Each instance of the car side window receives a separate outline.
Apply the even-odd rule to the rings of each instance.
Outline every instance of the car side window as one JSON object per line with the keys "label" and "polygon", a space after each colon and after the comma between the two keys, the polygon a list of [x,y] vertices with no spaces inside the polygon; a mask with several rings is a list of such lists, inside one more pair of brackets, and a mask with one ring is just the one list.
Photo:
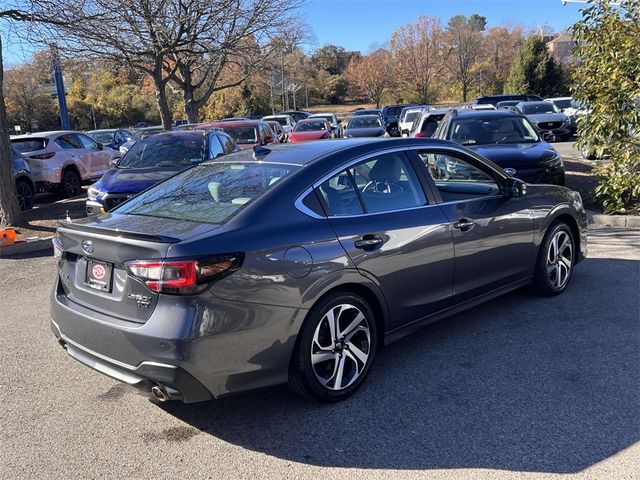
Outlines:
{"label": "car side window", "polygon": [[426,198],[416,174],[406,158],[401,152],[379,155],[355,165],[342,172],[323,183],[318,190],[327,207],[329,215],[355,215],[365,213],[376,213],[406,209],[426,205]]}
{"label": "car side window", "polygon": [[217,134],[223,146],[224,150],[226,154],[232,153],[235,149],[235,145],[233,141],[230,136],[227,135],[222,133]]}
{"label": "car side window", "polygon": [[219,139],[218,135],[211,133],[209,143],[209,158],[214,159],[220,156],[224,155],[223,147]]}
{"label": "car side window", "polygon": [[456,156],[446,153],[424,152],[417,152],[425,166],[444,202],[469,200],[500,194],[500,187],[497,181],[490,173],[469,162],[461,156]]}
{"label": "car side window", "polygon": [[79,149],[83,148],[79,142],[74,136],[69,134],[70,135],[63,135],[57,138],[54,142],[60,147],[64,149]]}
{"label": "car side window", "polygon": [[80,134],[76,134],[76,136],[82,144],[82,148],[96,150],[98,149],[98,145],[94,140],[89,137],[85,135]]}

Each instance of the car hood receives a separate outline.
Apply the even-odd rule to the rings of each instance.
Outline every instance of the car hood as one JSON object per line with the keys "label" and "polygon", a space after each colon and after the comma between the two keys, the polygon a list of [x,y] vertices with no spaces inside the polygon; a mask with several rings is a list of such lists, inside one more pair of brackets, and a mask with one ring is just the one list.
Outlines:
{"label": "car hood", "polygon": [[555,157],[557,153],[550,144],[543,142],[538,143],[500,144],[487,145],[467,146],[472,150],[485,157],[498,165],[502,168],[522,168],[531,167],[541,162],[547,161]]}
{"label": "car hood", "polygon": [[294,139],[298,141],[304,141],[317,140],[322,139],[326,133],[325,129],[320,131],[296,132],[291,132],[289,136],[290,139]]}
{"label": "car hood", "polygon": [[345,129],[345,136],[358,137],[373,137],[380,136],[384,135],[385,131],[384,127],[377,127],[373,128],[359,128]]}
{"label": "car hood", "polygon": [[99,181],[95,184],[95,188],[106,193],[137,193],[156,184],[165,179],[185,169],[185,166],[163,166],[161,167],[139,168],[113,168],[107,171]]}
{"label": "car hood", "polygon": [[535,123],[544,122],[549,122],[566,121],[567,117],[562,113],[542,113],[544,114],[539,114],[525,115],[529,120]]}

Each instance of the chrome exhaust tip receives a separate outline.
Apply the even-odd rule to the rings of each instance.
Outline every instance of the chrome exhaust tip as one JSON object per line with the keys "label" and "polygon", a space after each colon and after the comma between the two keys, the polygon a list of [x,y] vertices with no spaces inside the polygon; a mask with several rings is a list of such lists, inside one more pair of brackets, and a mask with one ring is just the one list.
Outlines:
{"label": "chrome exhaust tip", "polygon": [[151,392],[154,397],[158,400],[162,402],[165,402],[169,398],[167,394],[164,390],[164,389],[157,385],[155,385],[151,388]]}

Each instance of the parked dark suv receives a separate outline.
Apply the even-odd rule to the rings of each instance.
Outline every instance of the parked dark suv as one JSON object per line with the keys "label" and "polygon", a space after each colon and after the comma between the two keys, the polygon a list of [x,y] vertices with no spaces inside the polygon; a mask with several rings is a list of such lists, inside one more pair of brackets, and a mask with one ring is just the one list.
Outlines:
{"label": "parked dark suv", "polygon": [[10,146],[10,154],[12,162],[12,169],[16,185],[16,191],[19,205],[22,211],[33,209],[33,206],[35,191],[34,183],[31,174],[31,170],[27,159],[12,146]]}
{"label": "parked dark suv", "polygon": [[484,96],[479,97],[474,100],[473,105],[487,105],[489,104],[495,106],[501,101],[516,100],[521,102],[534,101],[542,101],[543,99],[537,95],[531,94],[500,94],[496,95]]}
{"label": "parked dark suv", "polygon": [[544,183],[564,185],[565,171],[561,155],[546,141],[546,137],[524,116],[505,110],[473,110],[462,109],[451,111],[444,117],[433,137],[451,141],[465,146],[494,162],[512,175],[529,183]]}
{"label": "parked dark suv", "polygon": [[412,106],[412,104],[398,104],[394,105],[387,105],[382,108],[382,116],[385,124],[386,130],[389,135],[393,137],[400,137],[401,133],[398,126],[399,118],[403,108],[408,106]]}

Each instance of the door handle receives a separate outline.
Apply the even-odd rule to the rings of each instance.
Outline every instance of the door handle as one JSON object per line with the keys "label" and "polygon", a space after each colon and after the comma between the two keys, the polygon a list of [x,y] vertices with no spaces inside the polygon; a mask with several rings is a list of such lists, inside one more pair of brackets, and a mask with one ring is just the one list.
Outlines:
{"label": "door handle", "polygon": [[354,247],[361,249],[372,249],[372,248],[382,244],[385,240],[381,236],[368,235],[364,235],[361,239],[354,242]]}
{"label": "door handle", "polygon": [[475,224],[476,223],[472,220],[466,219],[467,218],[463,218],[453,224],[453,227],[460,230],[464,232],[467,231],[471,230]]}

